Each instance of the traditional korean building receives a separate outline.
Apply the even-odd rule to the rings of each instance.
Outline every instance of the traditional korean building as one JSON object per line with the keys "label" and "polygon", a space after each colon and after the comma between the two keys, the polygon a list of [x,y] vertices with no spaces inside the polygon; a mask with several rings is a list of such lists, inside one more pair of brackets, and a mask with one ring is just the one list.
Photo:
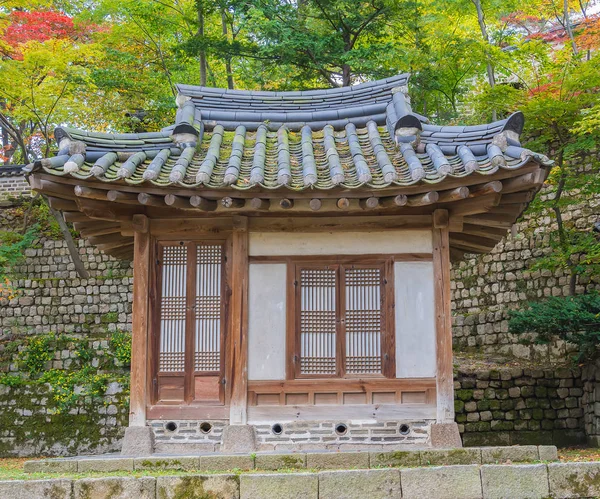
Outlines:
{"label": "traditional korean building", "polygon": [[491,124],[472,126],[436,126],[411,110],[407,90],[408,74],[345,88],[291,92],[242,91],[179,85],[175,124],[159,132],[112,134],[57,128],[58,154],[29,165],[28,181],[91,243],[112,256],[134,260],[133,347],[131,374],[131,417],[124,444],[125,454],[150,454],[155,432],[166,449],[171,435],[201,450],[203,441],[220,442],[222,450],[329,448],[333,445],[461,445],[454,416],[450,295],[450,263],[468,253],[487,253],[501,240],[544,182],[552,161],[521,146],[519,138],[524,122],[521,112]]}

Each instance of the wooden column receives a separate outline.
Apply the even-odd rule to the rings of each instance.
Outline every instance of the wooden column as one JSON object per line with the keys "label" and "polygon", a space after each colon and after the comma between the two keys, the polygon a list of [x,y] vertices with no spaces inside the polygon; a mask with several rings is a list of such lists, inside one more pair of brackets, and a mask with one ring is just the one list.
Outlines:
{"label": "wooden column", "polygon": [[133,217],[134,237],[133,301],[132,308],[133,315],[132,328],[131,377],[130,384],[130,415],[129,422],[130,426],[145,426],[146,422],[147,387],[148,321],[148,315],[149,302],[148,298],[149,282],[149,273],[151,264],[151,248],[149,228],[149,222],[145,215],[136,215]]}
{"label": "wooden column", "polygon": [[230,410],[230,424],[234,425],[247,424],[247,387],[248,337],[247,333],[248,311],[248,221],[246,217],[233,217],[231,283],[231,313],[230,360],[232,367]]}
{"label": "wooden column", "polygon": [[435,319],[436,331],[437,373],[436,378],[437,404],[437,423],[454,423],[453,365],[451,315],[450,264],[448,214],[447,210],[435,210],[433,218],[433,255],[435,302],[436,315]]}

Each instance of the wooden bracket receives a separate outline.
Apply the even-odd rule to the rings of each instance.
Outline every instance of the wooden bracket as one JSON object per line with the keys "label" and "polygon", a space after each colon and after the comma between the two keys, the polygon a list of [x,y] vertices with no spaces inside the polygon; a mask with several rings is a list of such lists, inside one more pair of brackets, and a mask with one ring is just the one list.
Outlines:
{"label": "wooden bracket", "polygon": [[450,220],[448,210],[442,209],[438,209],[433,212],[433,227],[436,229],[441,229],[449,227]]}
{"label": "wooden bracket", "polygon": [[248,229],[248,218],[243,216],[234,216],[232,218],[233,230],[236,231],[247,231]]}
{"label": "wooden bracket", "polygon": [[146,215],[142,214],[135,214],[132,218],[132,227],[134,232],[147,233],[149,229],[149,220]]}

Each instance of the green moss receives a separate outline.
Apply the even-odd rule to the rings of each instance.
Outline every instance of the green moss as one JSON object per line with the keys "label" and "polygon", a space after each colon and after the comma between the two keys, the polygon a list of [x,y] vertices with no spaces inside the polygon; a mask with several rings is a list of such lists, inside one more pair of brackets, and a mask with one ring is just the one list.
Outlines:
{"label": "green moss", "polygon": [[468,401],[472,399],[473,395],[473,390],[467,389],[462,389],[460,390],[456,390],[455,394],[455,398],[456,398],[463,401]]}

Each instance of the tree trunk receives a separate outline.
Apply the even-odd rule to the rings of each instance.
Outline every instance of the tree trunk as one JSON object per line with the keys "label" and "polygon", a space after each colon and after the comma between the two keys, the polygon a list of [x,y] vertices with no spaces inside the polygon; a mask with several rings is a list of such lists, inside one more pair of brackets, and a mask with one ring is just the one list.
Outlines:
{"label": "tree trunk", "polygon": [[[206,53],[202,45],[199,55],[200,85],[206,86],[207,81]],[[198,27],[198,31],[197,33],[199,37],[203,37],[205,33],[204,32],[204,5],[203,0],[197,0],[196,4],[197,8]]]}
{"label": "tree trunk", "polygon": [[[228,89],[234,89],[234,84],[231,61],[232,59],[229,54],[225,58],[225,64],[226,68]],[[224,10],[221,14],[222,26],[222,31],[225,38],[228,42],[228,36],[227,19]]]}
{"label": "tree trunk", "polygon": [[565,30],[571,42],[572,48],[574,55],[578,55],[578,49],[575,41],[570,22],[570,14],[569,9],[568,0],[563,0],[563,19]]}
{"label": "tree trunk", "polygon": [[[472,0],[473,3],[476,9],[479,24],[482,37],[486,44],[491,45],[489,36],[487,31],[487,27],[485,21],[485,15],[482,8],[481,0]],[[488,54],[486,50],[486,60],[487,58],[486,66],[488,81],[491,88],[494,88],[496,83],[495,80],[495,75],[494,68],[491,62],[489,52]],[[497,118],[496,110],[492,110],[492,119],[494,122]]]}
{"label": "tree trunk", "polygon": [[342,86],[350,86],[351,84],[351,70],[350,65],[346,64],[342,64],[342,78],[343,76]]}

